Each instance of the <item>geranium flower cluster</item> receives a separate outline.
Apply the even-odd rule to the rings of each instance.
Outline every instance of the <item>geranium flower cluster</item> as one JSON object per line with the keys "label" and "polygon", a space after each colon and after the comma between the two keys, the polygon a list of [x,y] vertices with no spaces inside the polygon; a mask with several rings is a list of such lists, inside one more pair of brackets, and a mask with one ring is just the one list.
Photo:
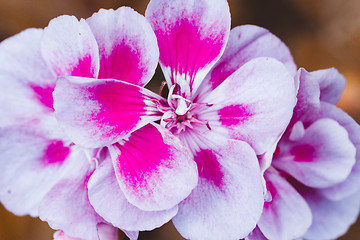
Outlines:
{"label": "geranium flower cluster", "polygon": [[[152,230],[171,220],[182,236],[189,239],[247,239],[252,240],[333,239],[343,234],[356,219],[360,208],[360,127],[355,121],[335,106],[344,88],[345,80],[335,69],[308,72],[303,69],[298,70],[286,45],[268,31],[257,26],[247,25],[230,29],[230,12],[226,0],[151,0],[144,16],[125,6],[115,10],[101,10],[86,20],[68,16],[61,16],[52,20],[45,29],[28,29],[0,43],[0,160],[1,164],[0,187],[0,200],[7,209],[17,215],[38,216],[56,230],[55,239],[79,239],[92,240],[117,239],[117,227],[131,239],[137,239],[139,231]],[[166,80],[162,93],[158,95],[143,87],[152,79],[159,62]]]}

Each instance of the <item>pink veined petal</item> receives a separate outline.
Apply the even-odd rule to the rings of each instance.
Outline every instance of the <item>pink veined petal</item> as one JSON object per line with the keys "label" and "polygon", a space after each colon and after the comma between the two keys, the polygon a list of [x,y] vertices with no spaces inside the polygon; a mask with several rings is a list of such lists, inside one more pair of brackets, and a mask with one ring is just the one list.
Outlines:
{"label": "pink veined petal", "polygon": [[261,217],[258,222],[258,226],[262,233],[269,239],[283,240],[294,239],[303,236],[311,224],[312,218],[310,209],[306,202],[298,192],[277,172],[272,169],[270,169],[265,172],[265,177],[267,181],[267,190],[270,192],[272,200],[264,203],[264,209]]}
{"label": "pink veined petal", "polygon": [[273,161],[273,166],[286,172],[302,183],[308,186],[318,188],[325,188],[344,181],[350,173],[355,163],[355,157],[356,149],[349,139],[347,131],[335,121],[326,117],[315,122],[305,129],[305,134],[303,138],[294,142],[288,140],[284,140],[279,143],[280,153]]}
{"label": "pink veined petal", "polygon": [[39,215],[42,220],[47,222],[54,229],[62,229],[66,234],[71,236],[89,240],[98,240],[98,223],[103,222],[103,219],[95,212],[88,199],[87,182],[93,171],[94,166],[91,166],[84,153],[80,152],[77,156],[76,161],[76,165],[74,164],[72,169],[64,174],[60,180],[47,194],[40,203],[39,211]]}
{"label": "pink veined petal", "polygon": [[224,53],[206,77],[201,86],[197,94],[203,94],[207,91],[209,92],[214,89],[233,73],[246,63],[251,60],[258,57],[271,57],[276,59],[283,63],[294,77],[295,76],[297,69],[290,52],[286,45],[281,40],[266,29],[252,25],[243,25],[232,29],[230,32],[229,40],[226,46]]}
{"label": "pink veined petal", "polygon": [[57,119],[73,142],[80,145],[92,148],[106,146],[111,144],[121,139],[136,129],[161,118],[157,111],[155,102],[162,100],[162,98],[146,89],[125,82],[114,80],[97,80],[85,78],[69,77],[59,79],[54,92],[54,106]]}
{"label": "pink veined petal", "polygon": [[326,69],[315,71],[310,73],[314,79],[316,79],[319,84],[320,88],[320,97],[321,101],[327,102],[329,103],[336,104],[340,99],[343,92],[345,88],[346,81],[343,75],[338,72],[339,71],[334,68],[328,68],[330,69]]}
{"label": "pink veined petal", "polygon": [[257,58],[246,63],[209,94],[205,96],[199,96],[198,102],[204,102],[211,106],[202,111],[198,116],[199,120],[207,121],[212,129],[222,129],[227,132],[230,138],[244,141],[250,144],[254,149],[257,155],[261,155],[270,150],[279,138],[289,123],[296,100],[296,88],[293,78],[283,64],[276,60],[271,58]]}
{"label": "pink veined petal", "polygon": [[194,158],[198,165],[199,177],[199,183],[188,198],[179,204],[179,212],[173,219],[173,223],[182,236],[188,239],[240,239],[248,235],[255,227],[257,222],[260,217],[263,205],[263,187],[258,162],[255,154],[252,148],[245,142],[229,140],[223,145],[215,149],[201,149],[195,154]]}
{"label": "pink veined petal", "polygon": [[225,47],[230,31],[230,14],[228,5],[225,0],[174,0],[170,1],[162,0],[151,0],[146,11],[146,16],[153,28],[157,37],[160,53],[160,62],[169,86],[171,86],[175,83],[182,85],[182,81],[187,81],[194,93],[207,73],[216,61],[221,55]]}
{"label": "pink veined petal", "polygon": [[58,139],[48,139],[46,135],[42,135],[35,133],[28,129],[19,127],[15,128],[10,128],[2,129],[0,133],[0,163],[3,171],[0,177],[0,200],[8,210],[17,215],[24,215],[29,214],[33,216],[38,216],[38,209],[40,202],[43,198],[50,190],[73,166],[74,162],[78,156],[77,151],[72,151],[65,141]]}
{"label": "pink veined petal", "polygon": [[129,202],[143,210],[152,211],[156,211],[169,209],[173,207],[189,195],[192,189],[196,186],[198,178],[196,164],[194,163],[190,154],[180,140],[173,135],[166,129],[156,124],[149,124],[133,132],[128,138],[120,143],[116,143],[109,148],[115,171],[120,187]]}
{"label": "pink veined petal", "polygon": [[312,225],[304,236],[304,238],[308,240],[329,239],[336,239],[342,235],[346,233],[349,228],[356,220],[358,216],[360,209],[360,196],[359,192],[346,198],[339,201],[332,201],[324,197],[318,193],[314,190],[303,187],[300,192],[305,199],[309,205],[311,209],[313,218]]}
{"label": "pink veined petal", "polygon": [[95,210],[107,221],[123,230],[126,229],[125,233],[132,239],[137,239],[137,231],[151,230],[160,226],[169,221],[177,212],[177,206],[174,207],[168,210],[160,211],[143,211],[128,202],[117,181],[112,162],[108,159],[105,159],[94,172],[90,179],[88,184],[89,196],[90,201]]}
{"label": "pink veined petal", "polygon": [[261,231],[258,226],[244,239],[247,240],[267,240],[269,239],[265,237]]}
{"label": "pink veined petal", "polygon": [[132,9],[127,7],[121,7],[115,11],[111,9],[107,10],[102,9],[86,20],[91,28],[99,46],[100,58],[100,67],[99,78],[107,78],[116,79],[142,86],[146,85],[150,80],[154,73],[158,63],[159,57],[159,52],[156,37],[150,25],[146,19]]}
{"label": "pink veined petal", "polygon": [[0,87],[1,91],[0,98],[0,112],[6,113],[0,119],[0,124],[2,126],[22,123],[31,121],[45,116],[53,111],[52,104],[52,91],[55,85],[55,77],[50,71],[42,58],[40,50],[40,40],[43,33],[43,29],[28,29],[0,43]]}
{"label": "pink veined petal", "polygon": [[310,111],[303,115],[303,120],[307,125],[312,123],[312,122],[322,118],[329,118],[333,119],[338,122],[341,126],[345,128],[349,136],[350,141],[353,143],[356,149],[356,161],[349,176],[346,179],[346,180],[334,186],[327,188],[321,190],[320,192],[330,199],[336,201],[354,194],[360,190],[360,185],[358,184],[360,181],[360,127],[358,123],[354,121],[351,117],[340,109],[333,105],[328,103],[322,102],[318,111]]}
{"label": "pink veined petal", "polygon": [[76,76],[96,78],[98,76],[99,66],[99,51],[98,46],[89,26],[83,18],[79,21],[73,16],[68,16],[64,15],[51,20],[48,26],[44,29],[44,33],[41,42],[41,50],[44,58],[54,73],[58,76]]}

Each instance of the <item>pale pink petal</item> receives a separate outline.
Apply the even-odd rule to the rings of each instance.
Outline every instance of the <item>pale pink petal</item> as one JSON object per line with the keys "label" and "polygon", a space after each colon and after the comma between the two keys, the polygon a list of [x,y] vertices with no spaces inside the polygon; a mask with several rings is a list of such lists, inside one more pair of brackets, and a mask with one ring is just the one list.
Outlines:
{"label": "pale pink petal", "polygon": [[265,237],[261,231],[258,226],[244,239],[247,240],[267,240],[269,239]]}
{"label": "pale pink petal", "polygon": [[141,127],[150,122],[159,120],[160,116],[157,111],[155,102],[163,99],[146,89],[125,82],[114,80],[97,80],[85,78],[69,77],[59,79],[54,92],[54,106],[57,119],[74,143],[88,147],[99,147],[109,145],[119,140],[136,129]]}
{"label": "pale pink petal", "polygon": [[109,224],[105,223],[100,223],[97,225],[98,235],[99,240],[118,240],[119,235],[118,233],[118,229]]}
{"label": "pale pink petal", "polygon": [[76,164],[51,190],[43,199],[40,204],[39,211],[39,215],[42,220],[47,222],[54,229],[61,229],[68,235],[89,240],[98,240],[98,231],[97,227],[98,223],[103,222],[102,218],[95,212],[88,199],[87,188],[87,182],[93,171],[94,166],[90,166],[88,159],[83,154],[77,156]]}
{"label": "pale pink petal", "polygon": [[101,163],[90,178],[88,185],[89,195],[90,202],[98,213],[106,220],[115,226],[122,229],[126,229],[125,233],[130,237],[136,240],[137,233],[130,231],[149,230],[159,227],[170,220],[177,212],[177,206],[171,209],[162,211],[143,211],[128,202],[123,193],[117,181],[112,163],[107,159]]}
{"label": "pale pink petal", "polygon": [[215,149],[200,149],[195,156],[195,161],[197,162],[199,174],[199,183],[188,198],[179,204],[179,212],[173,219],[173,223],[183,237],[194,240],[201,239],[241,239],[248,235],[255,227],[257,222],[260,217],[263,205],[263,187],[258,162],[255,154],[252,148],[244,142],[231,140],[219,148]]}
{"label": "pale pink petal", "polygon": [[99,50],[95,39],[87,23],[83,18],[79,21],[73,16],[68,16],[64,15],[51,20],[48,26],[44,29],[44,33],[41,42],[41,48],[42,54],[49,66],[57,76],[71,76],[92,77],[96,78],[98,76],[99,66]]}
{"label": "pale pink petal", "polygon": [[230,36],[224,53],[207,76],[205,81],[202,84],[200,91],[204,93],[205,88],[214,89],[233,73],[239,69],[242,65],[251,60],[258,57],[271,57],[276,59],[283,63],[294,77],[295,76],[297,69],[290,52],[286,45],[281,40],[266,29],[252,25],[244,25],[231,29]]}
{"label": "pale pink petal", "polygon": [[79,155],[78,151],[72,151],[69,146],[69,143],[65,142],[60,139],[50,139],[45,135],[40,135],[30,129],[18,128],[10,128],[2,129],[0,133],[0,161],[2,172],[0,176],[0,199],[6,208],[17,215],[24,215],[29,214],[33,216],[38,216],[38,207],[42,199],[48,192],[65,174],[72,169]]}
{"label": "pale pink petal", "polygon": [[1,91],[0,98],[0,112],[4,113],[0,119],[0,126],[24,123],[44,117],[53,111],[52,104],[52,92],[55,85],[55,76],[49,70],[40,53],[40,40],[43,33],[43,29],[28,29],[0,43],[0,87]]}
{"label": "pale pink petal", "polygon": [[149,20],[156,34],[160,51],[160,62],[168,83],[170,86],[176,83],[182,84],[185,79],[189,84],[194,93],[207,73],[216,61],[221,56],[226,44],[230,30],[230,16],[228,4],[225,0],[174,0],[170,1],[162,0],[151,0],[146,11],[146,16]]}
{"label": "pale pink petal", "polygon": [[303,236],[309,227],[310,227],[312,218],[310,208],[298,192],[278,173],[274,169],[270,169],[264,173],[267,181],[267,188],[271,195],[272,200],[264,203],[264,209],[261,217],[258,222],[258,226],[261,231],[268,239],[285,240],[294,239]]}
{"label": "pale pink petal", "polygon": [[308,240],[331,239],[336,239],[342,235],[346,233],[349,228],[356,220],[358,216],[360,209],[360,194],[358,193],[354,194],[349,197],[339,201],[332,201],[322,196],[315,191],[308,189],[303,188],[300,192],[303,196],[309,205],[311,209],[313,218],[312,225],[304,236],[304,238]]}
{"label": "pale pink petal", "polygon": [[328,68],[330,69],[326,69],[315,71],[310,73],[314,79],[316,79],[319,84],[320,88],[320,97],[321,101],[324,101],[330,103],[335,104],[339,101],[342,94],[345,88],[345,85],[346,81],[343,75],[338,72],[335,68]]}
{"label": "pale pink petal", "polygon": [[264,154],[267,151],[275,144],[289,123],[296,100],[296,88],[293,78],[283,64],[276,60],[271,58],[258,58],[248,62],[237,71],[230,76],[208,95],[203,98],[199,96],[198,102],[207,103],[209,107],[200,113],[198,118],[203,121],[209,123],[211,129],[221,128],[228,132],[229,137],[247,142],[252,146],[258,155]]}
{"label": "pale pink petal", "polygon": [[356,162],[352,169],[351,173],[346,179],[346,180],[336,185],[329,188],[326,188],[321,191],[324,195],[330,199],[335,200],[339,200],[343,198],[351,195],[360,190],[360,184],[358,184],[360,181],[360,127],[358,123],[353,120],[350,116],[334,105],[322,102],[319,111],[310,111],[303,115],[303,120],[307,125],[312,123],[312,122],[322,118],[329,118],[333,119],[338,122],[341,126],[345,128],[349,136],[349,138],[352,143],[356,148]]}
{"label": "pale pink petal", "polygon": [[134,132],[125,140],[121,143],[116,143],[109,147],[110,152],[113,162],[117,179],[121,188],[129,202],[143,210],[152,211],[158,211],[172,208],[182,200],[188,196],[197,183],[197,169],[192,157],[180,140],[173,135],[167,130],[159,125],[155,124],[153,125],[149,124]]}
{"label": "pale pink petal", "polygon": [[71,237],[66,235],[63,231],[59,230],[60,231],[56,231],[53,236],[54,238],[54,240],[81,240],[83,239]]}
{"label": "pale pink petal", "polygon": [[299,88],[297,96],[297,103],[294,110],[294,114],[292,118],[291,124],[293,124],[299,120],[303,115],[307,111],[312,108],[319,108],[320,102],[320,89],[319,84],[316,79],[313,78],[313,75],[302,68],[300,68],[297,73],[295,77],[299,82]]}
{"label": "pale pink petal", "polygon": [[279,143],[280,153],[273,161],[273,166],[288,173],[302,183],[310,187],[323,188],[331,186],[344,180],[350,173],[352,168],[355,163],[355,157],[356,149],[349,139],[347,131],[335,121],[328,118],[324,118],[315,122],[305,129],[305,134],[303,138],[295,142],[285,141]]}
{"label": "pale pink petal", "polygon": [[102,9],[86,20],[91,28],[99,46],[100,58],[100,67],[99,78],[109,78],[116,79],[143,86],[148,83],[153,75],[158,64],[159,54],[156,37],[150,25],[146,19],[132,9],[127,7],[121,7],[115,11],[111,9],[107,10]]}
{"label": "pale pink petal", "polygon": [[[139,231],[130,231],[122,230],[130,240],[137,240],[139,236]],[[106,240],[105,238],[104,240]]]}

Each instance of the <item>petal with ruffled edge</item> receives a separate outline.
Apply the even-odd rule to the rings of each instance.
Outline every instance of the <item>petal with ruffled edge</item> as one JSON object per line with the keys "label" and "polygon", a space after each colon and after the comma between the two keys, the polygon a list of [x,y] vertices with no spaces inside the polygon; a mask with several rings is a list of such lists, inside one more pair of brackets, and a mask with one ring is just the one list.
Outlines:
{"label": "petal with ruffled edge", "polygon": [[107,10],[102,9],[97,13],[93,14],[87,21],[91,28],[99,46],[100,58],[100,69],[98,78],[107,78],[116,79],[143,86],[149,82],[154,73],[158,63],[159,57],[159,52],[156,37],[150,25],[146,19],[132,9],[127,7],[121,7],[115,11],[111,9]]}
{"label": "petal with ruffled edge", "polygon": [[146,89],[122,81],[112,80],[97,80],[85,78],[68,77],[66,78],[59,78],[54,93],[54,106],[57,119],[73,142],[79,145],[92,148],[106,146],[118,141],[133,131],[149,123],[160,119],[161,118],[156,107],[156,102],[162,101],[162,98]]}
{"label": "petal with ruffled edge", "polygon": [[346,180],[334,186],[320,190],[320,192],[330,199],[335,201],[349,196],[359,191],[360,191],[360,184],[358,184],[360,181],[360,127],[358,123],[347,114],[340,109],[333,105],[328,103],[322,102],[319,109],[315,111],[310,111],[306,113],[303,117],[302,121],[307,125],[319,119],[325,118],[329,118],[333,119],[338,122],[341,126],[345,128],[349,136],[350,141],[352,142],[356,149],[356,162],[351,171],[350,175],[346,179]]}
{"label": "petal with ruffled edge", "polygon": [[51,20],[48,26],[44,29],[44,33],[41,42],[41,48],[42,54],[49,66],[57,76],[72,76],[91,77],[95,78],[98,76],[99,66],[99,51],[98,46],[89,26],[83,18],[79,21],[73,16],[68,16],[64,15]]}
{"label": "petal with ruffled edge", "polygon": [[261,217],[258,223],[258,227],[267,238],[268,239],[284,240],[293,239],[303,236],[311,224],[312,218],[310,209],[306,202],[298,192],[278,173],[274,169],[270,169],[265,172],[265,177],[267,181],[267,190],[271,193],[272,201],[264,203],[264,209]]}
{"label": "petal with ruffled edge", "polygon": [[335,104],[339,101],[343,92],[345,88],[346,81],[343,75],[339,73],[337,69],[333,68],[328,68],[330,69],[326,69],[310,72],[310,73],[314,79],[316,79],[319,84],[320,88],[320,100],[326,102],[330,103]]}
{"label": "petal with ruffled edge", "polygon": [[279,142],[280,153],[277,157],[273,159],[273,166],[288,173],[302,183],[310,187],[323,188],[328,187],[345,180],[350,173],[355,163],[355,158],[356,150],[349,138],[346,130],[334,120],[326,118],[325,118],[316,121],[305,129],[304,137],[296,141],[283,140]]}
{"label": "petal with ruffled edge", "polygon": [[52,102],[53,104],[52,93],[55,83],[55,77],[50,71],[42,58],[40,50],[40,40],[43,33],[43,29],[28,29],[10,38],[3,41],[0,45],[0,87],[1,91],[0,98],[0,112],[4,113],[0,119],[0,125],[4,127],[9,125],[25,123],[36,121],[44,117],[53,111]]}
{"label": "petal with ruffled edge", "polygon": [[225,0],[175,0],[171,1],[159,0],[151,0],[146,11],[146,16],[149,20],[156,34],[159,46],[160,54],[160,62],[169,86],[173,86],[174,82],[184,86],[184,79],[194,93],[200,83],[216,61],[221,55],[225,47],[230,30],[230,17],[229,6]]}
{"label": "petal with ruffled edge", "polygon": [[286,45],[281,40],[266,29],[252,25],[243,25],[232,29],[230,32],[229,40],[226,46],[224,53],[206,77],[202,83],[197,94],[205,94],[206,91],[209,92],[214,89],[233,73],[239,69],[242,65],[251,60],[258,57],[271,57],[277,59],[284,64],[292,75],[295,76],[297,69],[290,52]]}
{"label": "petal with ruffled edge", "polygon": [[309,240],[328,239],[336,239],[342,235],[346,233],[351,224],[355,222],[358,216],[360,209],[360,193],[357,193],[349,197],[339,201],[332,201],[322,196],[314,190],[308,188],[302,187],[299,191],[305,199],[310,207],[312,212],[313,220],[312,225],[304,236],[304,238]]}
{"label": "petal with ruffled edge", "polygon": [[[109,158],[101,163],[91,176],[88,185],[88,192],[90,201],[95,210],[107,221],[117,227],[131,231],[137,231],[150,230],[159,227],[170,220],[177,212],[177,205],[171,209],[162,211],[143,211],[128,202],[117,181],[113,166]],[[131,235],[135,233],[127,233]]]}
{"label": "petal with ruffled edge", "polygon": [[231,138],[241,140],[250,144],[259,156],[269,150],[274,145],[289,123],[296,100],[296,88],[293,78],[283,64],[276,60],[271,58],[257,58],[246,63],[237,71],[230,76],[208,95],[204,96],[199,96],[198,102],[207,103],[209,107],[198,112],[198,119],[209,123],[211,129],[222,131]]}
{"label": "petal with ruffled edge", "polygon": [[98,240],[98,232],[97,227],[98,223],[103,222],[102,218],[95,212],[88,199],[87,188],[87,182],[93,171],[96,163],[90,164],[84,153],[82,153],[77,155],[76,164],[71,171],[67,173],[65,178],[61,179],[48,193],[43,199],[40,204],[39,211],[39,216],[42,220],[47,222],[54,229],[61,229],[69,236],[81,238],[89,240]]}
{"label": "petal with ruffled edge", "polygon": [[197,184],[197,169],[192,157],[180,140],[173,135],[166,129],[159,125],[155,124],[149,124],[133,132],[128,138],[120,143],[116,143],[109,148],[115,171],[120,187],[124,193],[129,202],[143,210],[154,211],[169,209],[173,207],[189,195],[191,191]]}
{"label": "petal with ruffled edge", "polygon": [[72,151],[66,142],[64,142],[60,139],[48,139],[46,135],[41,135],[25,128],[18,127],[16,128],[10,128],[2,129],[0,133],[0,163],[3,171],[0,177],[0,199],[6,208],[17,215],[22,215],[29,214],[33,216],[38,216],[38,207],[42,199],[55,184],[67,174],[72,171],[73,165],[75,164],[78,157],[77,151]]}
{"label": "petal with ruffled edge", "polygon": [[179,212],[173,219],[173,223],[182,236],[188,239],[239,239],[248,235],[255,227],[257,222],[260,217],[263,205],[263,187],[258,163],[254,150],[247,144],[240,141],[229,140],[220,147],[212,149],[200,149],[195,155],[195,161],[197,162],[199,174],[199,183],[188,198],[179,204]]}

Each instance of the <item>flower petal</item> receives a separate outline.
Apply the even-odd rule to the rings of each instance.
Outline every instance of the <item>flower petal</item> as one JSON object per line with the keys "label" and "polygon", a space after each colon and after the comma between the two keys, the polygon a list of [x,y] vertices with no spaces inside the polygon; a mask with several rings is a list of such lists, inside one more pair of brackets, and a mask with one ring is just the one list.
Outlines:
{"label": "flower petal", "polygon": [[307,232],[304,236],[304,238],[309,240],[328,239],[336,239],[342,235],[346,233],[351,224],[355,222],[358,216],[360,209],[360,194],[358,193],[342,200],[338,201],[332,201],[325,198],[316,192],[309,189],[303,190],[299,192],[301,193],[309,205],[311,209],[313,218],[313,222],[311,226]]}
{"label": "flower petal", "polygon": [[253,147],[257,155],[260,155],[271,149],[289,123],[296,100],[296,89],[293,78],[283,64],[272,58],[258,58],[248,62],[224,81],[207,96],[199,96],[198,102],[206,103],[211,106],[199,113],[199,119],[208,123],[212,129],[219,128],[224,129],[229,132],[229,137],[247,142]]}
{"label": "flower petal", "polygon": [[129,138],[121,143],[117,143],[109,147],[119,185],[129,202],[143,210],[154,211],[169,209],[173,207],[189,195],[191,191],[197,184],[197,170],[196,165],[193,161],[191,156],[187,150],[181,142],[167,130],[157,124],[153,125],[149,124],[132,133]]}
{"label": "flower petal", "polygon": [[73,16],[68,16],[64,15],[51,20],[48,26],[44,30],[44,34],[42,38],[41,45],[42,54],[49,66],[57,76],[71,76],[92,77],[96,78],[98,76],[99,66],[99,52],[97,44],[89,26],[84,19],[78,20]]}
{"label": "flower petal", "polygon": [[39,119],[47,115],[53,111],[52,104],[52,92],[55,85],[55,77],[50,71],[42,58],[40,50],[40,40],[43,33],[43,29],[28,29],[0,43],[0,87],[1,91],[0,98],[0,112],[6,113],[0,119],[0,125],[3,126],[13,125],[15,123],[19,124]]}
{"label": "flower petal", "polygon": [[269,239],[265,237],[261,231],[258,226],[244,239],[247,240],[267,240]]}
{"label": "flower petal", "polygon": [[258,57],[271,57],[276,59],[283,63],[294,77],[295,76],[297,69],[290,52],[286,45],[281,40],[266,29],[252,25],[242,25],[244,26],[239,26],[231,30],[229,40],[226,46],[224,53],[209,73],[199,89],[200,94],[204,94],[204,90],[208,87],[209,92],[214,89],[233,73],[246,63],[251,60]]}
{"label": "flower petal", "polygon": [[230,30],[230,14],[228,5],[225,0],[174,0],[170,1],[162,0],[151,0],[146,11],[146,16],[149,20],[156,34],[159,46],[160,54],[160,62],[169,86],[179,83],[181,86],[184,80],[188,82],[192,91],[195,92],[201,82],[207,73],[216,61],[221,56],[228,38]]}
{"label": "flower petal", "polygon": [[267,181],[267,190],[271,193],[272,201],[264,203],[264,209],[261,217],[258,222],[258,226],[262,233],[269,239],[286,240],[291,239],[295,239],[304,235],[308,228],[310,227],[312,218],[310,208],[298,192],[278,173],[271,169],[270,169],[264,173]]}
{"label": "flower petal", "polygon": [[349,136],[350,140],[356,148],[356,162],[352,169],[351,173],[346,179],[346,180],[334,186],[327,188],[321,190],[320,192],[330,199],[335,201],[354,194],[360,190],[360,185],[358,184],[360,181],[360,127],[358,123],[354,121],[351,117],[340,109],[333,105],[328,103],[322,102],[319,109],[316,111],[309,111],[304,115],[302,120],[308,125],[315,121],[319,119],[325,118],[329,118],[333,119],[338,122],[341,126],[345,128]]}
{"label": "flower petal", "polygon": [[30,130],[19,127],[17,128],[10,128],[2,129],[0,133],[0,163],[3,171],[0,177],[0,199],[6,208],[17,215],[24,215],[29,214],[33,216],[38,216],[38,207],[40,202],[50,189],[65,175],[72,169],[78,157],[78,153],[71,150],[67,143],[59,139],[48,139],[46,135],[41,135]]}
{"label": "flower petal", "polygon": [[143,86],[149,82],[154,73],[158,63],[159,53],[156,37],[150,25],[146,19],[132,9],[127,7],[121,7],[115,11],[111,9],[107,10],[102,9],[98,12],[92,15],[87,21],[93,32],[99,46],[100,58],[100,67],[99,78],[109,78],[116,79]]}
{"label": "flower petal", "polygon": [[150,122],[155,121],[160,119],[154,101],[158,101],[162,100],[160,96],[154,94],[148,90],[125,82],[114,80],[97,80],[85,78],[68,77],[59,79],[54,92],[54,106],[57,119],[64,128],[69,137],[77,144],[88,147],[99,147],[109,145],[119,140],[136,129],[141,127]]}
{"label": "flower petal", "polygon": [[94,166],[90,166],[89,162],[84,154],[77,156],[76,164],[71,171],[66,173],[66,178],[61,179],[49,192],[43,199],[40,204],[39,213],[41,220],[45,221],[54,229],[60,229],[70,236],[90,240],[98,240],[98,233],[97,224],[103,222],[101,217],[95,212],[88,199],[87,188],[87,182],[93,171]]}
{"label": "flower petal", "polygon": [[305,129],[305,134],[303,138],[294,142],[284,140],[279,142],[280,154],[273,161],[273,165],[277,168],[285,171],[302,183],[311,187],[321,188],[328,187],[345,180],[350,173],[355,163],[355,157],[356,149],[349,139],[347,131],[335,121],[331,119],[325,118],[315,122]]}
{"label": "flower petal", "polygon": [[[94,172],[90,179],[88,184],[89,196],[90,201],[96,211],[106,220],[117,227],[131,231],[137,231],[150,230],[159,227],[170,220],[177,212],[177,205],[171,209],[162,211],[143,211],[128,202],[117,181],[112,163],[111,163],[110,159],[105,159]],[[134,235],[134,233],[129,233],[130,235]]]}
{"label": "flower petal", "polygon": [[314,79],[316,79],[319,84],[321,93],[320,97],[321,101],[324,101],[330,103],[335,104],[339,101],[342,94],[345,88],[345,85],[346,81],[343,75],[338,72],[335,68],[328,68],[330,69],[326,69],[315,71],[310,73]]}
{"label": "flower petal", "polygon": [[248,235],[254,228],[257,222],[260,217],[263,205],[263,187],[258,162],[255,154],[252,148],[247,144],[243,142],[230,140],[220,148],[216,149],[200,149],[195,156],[195,160],[198,164],[199,178],[199,184],[193,191],[189,197],[179,204],[179,212],[173,219],[173,223],[182,236],[188,239],[240,239]]}

